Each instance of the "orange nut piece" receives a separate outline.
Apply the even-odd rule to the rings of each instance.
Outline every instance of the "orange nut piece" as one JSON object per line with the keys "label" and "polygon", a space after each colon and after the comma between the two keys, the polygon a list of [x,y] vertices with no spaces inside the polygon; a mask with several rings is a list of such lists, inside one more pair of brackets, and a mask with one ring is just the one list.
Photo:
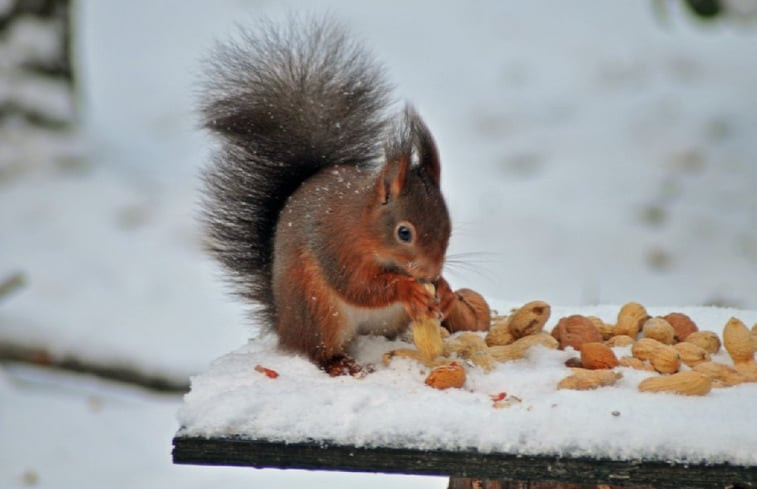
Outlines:
{"label": "orange nut piece", "polygon": [[619,365],[618,359],[610,347],[602,343],[596,342],[590,342],[588,343],[583,343],[580,348],[581,358],[581,363],[585,369],[611,369]]}
{"label": "orange nut piece", "polygon": [[434,368],[427,377],[425,381],[426,385],[437,389],[460,388],[464,385],[466,378],[465,370],[461,365],[455,362],[451,362],[451,363]]}

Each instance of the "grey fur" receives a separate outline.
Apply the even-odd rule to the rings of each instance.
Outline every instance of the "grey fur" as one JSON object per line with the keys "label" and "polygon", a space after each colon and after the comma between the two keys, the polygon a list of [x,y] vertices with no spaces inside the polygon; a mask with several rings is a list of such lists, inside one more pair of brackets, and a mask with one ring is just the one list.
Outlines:
{"label": "grey fur", "polygon": [[259,316],[266,325],[275,324],[271,282],[274,232],[278,216],[287,199],[301,183],[325,167],[338,164],[369,165],[381,156],[388,123],[389,89],[380,69],[361,46],[350,40],[343,29],[332,22],[311,19],[292,21],[281,29],[266,23],[254,31],[243,31],[239,40],[217,46],[211,55],[200,107],[203,126],[218,138],[220,144],[211,164],[204,172],[203,220],[206,225],[209,251],[225,268],[237,294],[259,305]]}

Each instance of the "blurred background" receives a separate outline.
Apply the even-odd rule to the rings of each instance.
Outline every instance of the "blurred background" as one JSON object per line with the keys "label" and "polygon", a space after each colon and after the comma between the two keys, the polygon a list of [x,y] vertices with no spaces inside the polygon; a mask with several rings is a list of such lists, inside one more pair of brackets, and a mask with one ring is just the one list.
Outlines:
{"label": "blurred background", "polygon": [[244,344],[256,332],[243,307],[229,296],[216,266],[202,253],[202,234],[197,222],[199,174],[213,144],[196,127],[197,90],[207,49],[264,16],[282,20],[289,12],[327,13],[342,21],[383,63],[400,99],[413,102],[434,133],[442,154],[442,182],[454,223],[447,276],[453,287],[475,288],[493,301],[519,302],[538,299],[557,305],[621,304],[633,300],[649,306],[715,305],[757,309],[757,7],[752,0],[731,1],[551,2],[468,2],[201,0],[0,0],[0,434],[0,487],[241,487],[250,485],[328,487],[447,487],[444,479],[434,478],[171,466],[171,438],[177,427],[174,415],[191,375],[202,371],[215,358]]}

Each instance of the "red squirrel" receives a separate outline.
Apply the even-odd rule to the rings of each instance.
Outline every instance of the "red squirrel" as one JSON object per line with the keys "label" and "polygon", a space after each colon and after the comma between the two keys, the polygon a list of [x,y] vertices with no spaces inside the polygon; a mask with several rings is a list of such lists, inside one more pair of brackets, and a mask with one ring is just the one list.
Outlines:
{"label": "red squirrel", "polygon": [[[204,209],[210,251],[226,269],[239,294],[257,304],[258,320],[276,329],[281,348],[300,353],[326,369],[343,364],[347,356],[345,348],[358,333],[393,335],[405,329],[410,321],[431,315],[444,318],[456,298],[442,274],[451,228],[449,215],[440,187],[440,163],[437,148],[428,128],[411,107],[392,117],[388,86],[380,69],[361,46],[350,39],[341,28],[327,21],[294,22],[283,28],[268,26],[253,34],[245,34],[238,44],[219,45],[213,55],[201,109],[203,125],[221,141],[212,163],[203,175],[206,186]],[[435,285],[435,296],[428,292],[424,283]]]}

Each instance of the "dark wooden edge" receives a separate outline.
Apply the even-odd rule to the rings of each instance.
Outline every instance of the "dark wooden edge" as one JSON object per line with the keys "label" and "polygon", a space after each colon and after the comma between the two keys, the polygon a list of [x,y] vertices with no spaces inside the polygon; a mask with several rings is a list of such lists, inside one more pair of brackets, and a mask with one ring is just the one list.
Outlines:
{"label": "dark wooden edge", "polygon": [[476,451],[430,451],[400,448],[366,448],[324,443],[288,443],[234,438],[207,438],[176,436],[173,440],[173,463],[181,464],[244,466],[263,468],[325,470],[467,477],[524,481],[545,481],[573,483],[649,486],[659,489],[677,489],[744,488],[757,487],[757,466],[742,467],[724,463],[716,464],[690,464],[653,461],[620,461],[604,459],[570,458],[551,456],[524,456],[496,453],[480,453]]}

